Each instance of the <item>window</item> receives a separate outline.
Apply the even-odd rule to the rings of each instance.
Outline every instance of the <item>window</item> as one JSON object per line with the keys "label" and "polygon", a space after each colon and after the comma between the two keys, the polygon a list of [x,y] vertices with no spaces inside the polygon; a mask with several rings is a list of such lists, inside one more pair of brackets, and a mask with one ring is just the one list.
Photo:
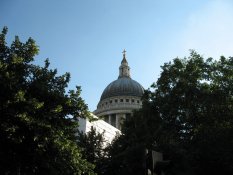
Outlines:
{"label": "window", "polygon": [[137,100],[137,103],[139,103],[139,100]]}
{"label": "window", "polygon": [[120,99],[120,102],[123,102],[123,99]]}
{"label": "window", "polygon": [[126,99],[126,102],[129,102],[129,99]]}
{"label": "window", "polygon": [[112,103],[112,100],[110,100],[110,103]]}
{"label": "window", "polygon": [[134,99],[132,99],[131,102],[134,103]]}
{"label": "window", "polygon": [[119,100],[115,99],[115,103],[119,102],[117,101]]}

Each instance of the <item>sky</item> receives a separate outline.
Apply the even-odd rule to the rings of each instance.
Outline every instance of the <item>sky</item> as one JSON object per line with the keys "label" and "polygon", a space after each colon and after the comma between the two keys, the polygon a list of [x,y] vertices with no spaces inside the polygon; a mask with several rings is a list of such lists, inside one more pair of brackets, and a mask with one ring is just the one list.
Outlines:
{"label": "sky", "polygon": [[75,89],[75,86],[81,86],[82,90],[81,96],[88,105],[90,111],[95,110],[103,91],[107,85],[118,78],[118,71],[122,57],[122,51],[126,48],[126,54],[129,65],[131,69],[131,77],[138,82],[147,90],[152,83],[156,81],[161,72],[161,66],[177,57],[181,58],[189,56],[189,50],[193,49],[206,58],[211,57],[217,59],[222,55],[228,57],[233,55],[233,1],[229,0],[65,0],[0,0],[0,29],[7,25],[8,29],[7,43],[10,44],[16,34],[24,43],[30,36],[34,39],[39,47],[40,51],[39,55],[35,59],[35,64],[43,65],[46,58],[50,60],[52,69],[57,68],[60,75],[70,71],[71,79],[68,89]]}

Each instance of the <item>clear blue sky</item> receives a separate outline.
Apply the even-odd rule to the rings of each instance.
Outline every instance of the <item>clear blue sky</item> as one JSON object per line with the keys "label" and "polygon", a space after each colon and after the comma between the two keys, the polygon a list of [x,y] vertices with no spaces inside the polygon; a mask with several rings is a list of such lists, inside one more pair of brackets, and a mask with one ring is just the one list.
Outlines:
{"label": "clear blue sky", "polygon": [[217,58],[221,55],[229,56],[233,56],[233,1],[229,0],[65,0],[0,0],[0,27],[8,26],[9,30],[8,35],[8,43],[10,43],[16,34],[24,41],[29,37],[35,39],[40,48],[40,53],[36,60],[36,64],[42,64],[46,57],[50,59],[52,68],[58,68],[59,75],[67,72],[71,72],[71,81],[68,89],[73,89],[77,85],[82,86],[82,96],[88,105],[91,112],[95,109],[102,92],[107,85],[118,77],[118,68],[121,62],[123,49],[127,49],[127,57],[131,70],[132,78],[142,84],[146,90],[152,83],[156,81],[161,71],[160,66],[176,57],[183,57],[189,55],[189,49],[194,49],[206,57],[212,57]]}

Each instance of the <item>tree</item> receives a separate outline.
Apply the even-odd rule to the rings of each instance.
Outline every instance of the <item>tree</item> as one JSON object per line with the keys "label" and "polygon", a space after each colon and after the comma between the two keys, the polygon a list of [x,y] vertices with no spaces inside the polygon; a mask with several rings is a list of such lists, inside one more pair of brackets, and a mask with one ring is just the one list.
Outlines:
{"label": "tree", "polygon": [[87,133],[79,132],[78,134],[77,143],[80,148],[81,148],[81,152],[83,156],[83,158],[87,160],[89,162],[95,165],[95,167],[94,171],[99,175],[104,173],[107,153],[105,147],[106,147],[104,136],[104,132],[102,133],[98,133],[94,127],[92,126],[90,131]]}
{"label": "tree", "polygon": [[[151,105],[154,105],[144,100],[142,109],[134,112],[133,116],[128,116],[123,123],[122,130],[122,134],[118,136],[108,148],[108,158],[106,171],[105,175],[119,175],[117,174],[126,175],[131,174],[138,175],[145,174],[146,153],[146,149],[151,149],[159,151],[156,142],[156,138],[160,131],[160,120],[159,115],[156,108]],[[147,99],[147,94],[144,94],[144,99]]]}
{"label": "tree", "polygon": [[[160,144],[170,148],[170,157],[177,166],[181,164],[176,157],[172,152],[180,152],[186,163],[186,170],[194,174],[233,174],[233,169],[232,165],[233,161],[233,154],[232,150],[233,142],[233,76],[233,58],[231,57],[228,59],[222,56],[219,60],[214,60],[210,58],[206,60],[194,51],[191,51],[190,57],[182,59],[175,58],[173,63],[169,63],[162,66],[162,73],[156,84],[154,84],[154,92],[151,92],[151,99],[156,105],[163,121],[163,129],[165,133],[162,137]],[[178,149],[175,151],[171,149],[174,145]]]}
{"label": "tree", "polygon": [[0,127],[0,168],[2,174],[93,174],[94,166],[82,158],[80,149],[77,145],[75,136],[77,125],[77,118],[88,116],[87,106],[81,98],[80,93],[81,90],[78,86],[76,91],[72,90],[66,93],[66,88],[68,84],[70,77],[69,73],[59,76],[57,74],[57,69],[53,70],[49,69],[49,62],[47,59],[43,68],[33,64],[34,57],[38,52],[38,48],[31,37],[23,44],[17,36],[11,45],[7,47],[6,39],[7,29],[5,26],[0,36]]}
{"label": "tree", "polygon": [[[121,174],[137,174],[143,167],[144,157],[140,156],[140,151],[144,148],[150,148],[162,152],[165,160],[171,160],[172,164],[166,172],[166,174],[188,174],[193,175],[216,174],[233,174],[233,153],[232,149],[233,145],[233,57],[227,58],[222,56],[218,61],[211,58],[205,59],[195,51],[191,51],[190,56],[182,59],[176,58],[171,62],[163,64],[160,77],[144,95],[142,109],[134,113],[132,117],[126,120],[123,127],[122,134],[110,148],[110,160],[109,169],[116,174],[119,172],[124,172]],[[114,166],[117,167],[114,172]],[[120,157],[120,161],[116,160]]]}

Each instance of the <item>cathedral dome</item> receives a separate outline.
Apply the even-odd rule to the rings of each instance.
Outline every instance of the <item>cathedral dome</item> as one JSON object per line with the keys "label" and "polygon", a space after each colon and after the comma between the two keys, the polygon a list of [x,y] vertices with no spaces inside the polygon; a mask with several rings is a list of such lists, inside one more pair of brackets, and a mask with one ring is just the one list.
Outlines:
{"label": "cathedral dome", "polygon": [[129,77],[119,77],[119,78],[108,85],[103,92],[100,99],[101,101],[108,98],[112,97],[121,96],[129,96],[142,97],[143,93],[144,93],[144,89],[143,88],[137,81],[133,80]]}
{"label": "cathedral dome", "polygon": [[142,101],[141,97],[143,96],[144,90],[142,86],[136,81],[132,79],[131,80],[130,72],[130,68],[126,59],[125,49],[123,52],[123,58],[121,62],[121,64],[119,68],[119,74],[118,79],[110,83],[104,90],[102,94],[96,110],[94,112],[95,115],[105,120],[106,122],[119,129],[121,128],[121,125],[125,118],[131,115],[134,110],[139,110],[142,106]]}

